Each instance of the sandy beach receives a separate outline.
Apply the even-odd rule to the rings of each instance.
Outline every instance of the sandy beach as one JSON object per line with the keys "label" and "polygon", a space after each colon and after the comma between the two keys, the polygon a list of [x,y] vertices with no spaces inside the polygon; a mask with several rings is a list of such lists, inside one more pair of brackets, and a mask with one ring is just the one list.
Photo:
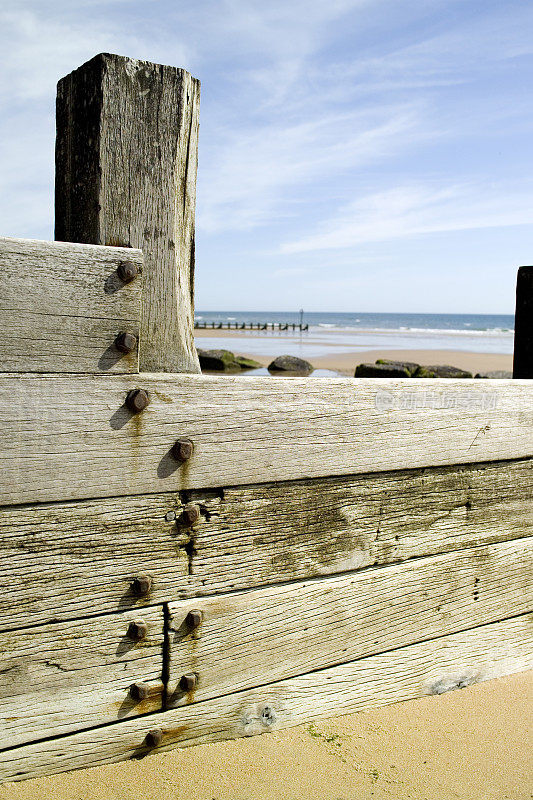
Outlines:
{"label": "sandy beach", "polygon": [[[435,349],[420,350],[390,349],[365,349],[340,350],[336,342],[321,342],[321,350],[327,350],[323,355],[313,355],[313,342],[302,337],[261,334],[249,331],[207,330],[196,330],[195,335],[198,347],[214,346],[223,347],[233,351],[237,354],[251,357],[266,367],[275,356],[285,354],[288,345],[291,350],[298,343],[300,356],[308,359],[316,368],[333,370],[342,375],[353,376],[356,366],[361,363],[372,363],[381,358],[410,361],[424,365],[435,364],[447,364],[467,370],[474,374],[497,370],[512,371],[513,356],[508,354]],[[262,348],[269,351],[267,355],[245,347],[250,338],[260,340]],[[220,339],[218,343],[212,343],[213,338]],[[209,340],[207,345],[202,344],[203,340]]]}
{"label": "sandy beach", "polygon": [[533,795],[533,740],[531,722],[533,711],[533,672],[526,672],[439,695],[389,706],[369,712],[344,716],[261,736],[157,753],[140,761],[128,761],[0,787],[0,800],[139,800],[255,800],[266,796],[275,800],[529,800]]}

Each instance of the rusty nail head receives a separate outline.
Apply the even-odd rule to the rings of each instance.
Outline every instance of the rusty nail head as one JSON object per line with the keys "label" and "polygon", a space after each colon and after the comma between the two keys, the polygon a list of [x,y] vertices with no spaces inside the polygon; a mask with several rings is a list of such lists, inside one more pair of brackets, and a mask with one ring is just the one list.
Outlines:
{"label": "rusty nail head", "polygon": [[174,521],[176,518],[176,512],[172,510],[172,511],[167,512],[165,516],[165,520],[168,522]]}
{"label": "rusty nail head", "polygon": [[189,525],[194,525],[200,518],[201,514],[199,505],[194,503],[189,503],[184,506],[182,513],[182,518],[184,522]]}
{"label": "rusty nail head", "polygon": [[152,587],[152,579],[148,576],[143,574],[135,577],[131,584],[131,588],[134,594],[138,597],[143,597],[149,594]]}
{"label": "rusty nail head", "polygon": [[181,462],[185,462],[192,456],[194,448],[193,442],[187,438],[179,438],[174,444],[171,450],[172,457]]}
{"label": "rusty nail head", "polygon": [[161,744],[163,736],[161,729],[152,729],[146,734],[145,741],[146,745],[151,748],[159,746]]}
{"label": "rusty nail head", "polygon": [[195,689],[197,685],[198,681],[198,676],[194,673],[189,673],[182,676],[180,680],[179,685],[180,689],[184,692],[189,692]]}
{"label": "rusty nail head", "polygon": [[185,622],[188,627],[192,629],[199,627],[203,620],[203,612],[199,610],[192,610],[188,612],[186,617]]}
{"label": "rusty nail head", "polygon": [[115,340],[115,346],[119,351],[124,353],[128,353],[132,352],[135,348],[137,344],[137,337],[131,332],[126,331],[118,334]]}
{"label": "rusty nail head", "polygon": [[146,684],[140,683],[133,683],[130,687],[129,692],[132,699],[136,701],[141,701],[145,699],[148,695],[148,688]]}
{"label": "rusty nail head", "polygon": [[126,397],[126,404],[129,410],[133,413],[138,413],[142,411],[146,408],[150,401],[148,393],[142,389],[134,389],[129,391]]}
{"label": "rusty nail head", "polygon": [[146,623],[142,620],[136,620],[129,623],[127,635],[130,638],[136,641],[139,641],[145,638],[147,634],[147,627]]}
{"label": "rusty nail head", "polygon": [[136,266],[133,262],[129,261],[123,261],[118,264],[117,271],[118,275],[121,280],[126,283],[131,281],[138,275],[138,270]]}

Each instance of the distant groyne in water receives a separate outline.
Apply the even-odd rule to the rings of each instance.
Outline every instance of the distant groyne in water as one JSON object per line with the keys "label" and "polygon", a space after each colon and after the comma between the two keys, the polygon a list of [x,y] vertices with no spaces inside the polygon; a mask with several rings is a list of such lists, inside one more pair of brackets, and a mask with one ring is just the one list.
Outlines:
{"label": "distant groyne in water", "polygon": [[308,323],[293,323],[271,322],[241,322],[237,321],[217,322],[206,322],[194,321],[194,329],[212,329],[219,330],[223,329],[244,330],[261,330],[265,331],[270,330],[291,331],[308,331],[309,327]]}

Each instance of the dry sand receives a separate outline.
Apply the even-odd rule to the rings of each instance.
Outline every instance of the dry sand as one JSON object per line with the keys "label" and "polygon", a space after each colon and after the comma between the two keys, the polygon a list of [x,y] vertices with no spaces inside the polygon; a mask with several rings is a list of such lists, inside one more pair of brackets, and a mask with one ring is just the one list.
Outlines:
{"label": "dry sand", "polygon": [[153,755],[141,761],[128,761],[0,787],[0,800],[196,800],[370,800],[530,800],[533,796],[532,728],[533,708],[533,672],[527,672],[439,695],[251,738],[205,745]]}
{"label": "dry sand", "polygon": [[[496,370],[512,370],[513,355],[507,354],[482,353],[448,350],[355,350],[351,352],[337,352],[333,342],[327,355],[309,358],[315,368],[330,369],[345,375],[353,376],[355,368],[359,363],[373,363],[380,358],[409,361],[425,365],[434,364],[447,364],[471,371],[473,374]],[[276,336],[271,339],[272,350],[270,356],[260,356],[246,351],[239,347],[239,340],[244,334],[247,338],[260,335],[264,341],[267,335],[247,331],[243,332],[218,330],[197,330],[194,337],[200,340],[206,337],[226,338],[234,340],[224,345],[239,355],[246,355],[267,366],[273,358],[284,353],[284,339]],[[305,354],[305,342],[303,351]],[[287,337],[292,341],[292,337]]]}

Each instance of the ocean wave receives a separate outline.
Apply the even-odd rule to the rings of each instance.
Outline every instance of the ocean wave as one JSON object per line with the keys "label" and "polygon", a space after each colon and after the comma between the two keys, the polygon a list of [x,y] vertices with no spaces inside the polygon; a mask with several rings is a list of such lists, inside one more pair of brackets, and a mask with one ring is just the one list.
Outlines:
{"label": "ocean wave", "polygon": [[408,327],[392,328],[363,328],[351,326],[339,326],[321,324],[317,325],[310,325],[310,330],[320,330],[326,328],[332,332],[351,332],[389,334],[417,334],[463,336],[510,336],[514,335],[514,329],[499,328],[479,329],[471,328],[467,330],[463,329],[429,328]]}

